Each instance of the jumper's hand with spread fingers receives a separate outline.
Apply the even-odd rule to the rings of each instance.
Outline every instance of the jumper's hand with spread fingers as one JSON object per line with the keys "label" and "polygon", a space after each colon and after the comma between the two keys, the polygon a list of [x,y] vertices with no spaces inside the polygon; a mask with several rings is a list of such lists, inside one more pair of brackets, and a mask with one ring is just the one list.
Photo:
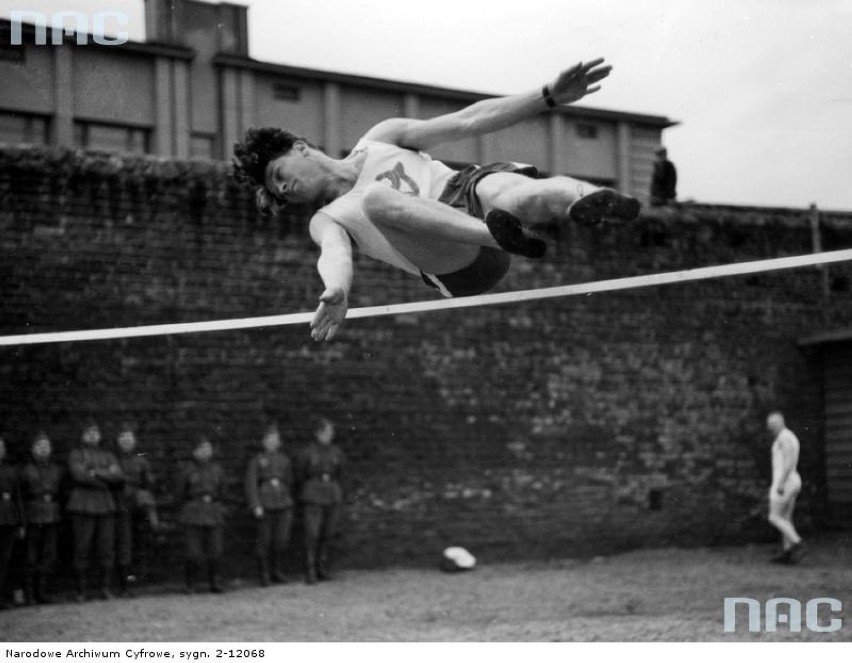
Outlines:
{"label": "jumper's hand with spread fingers", "polygon": [[587,95],[598,91],[601,87],[599,83],[611,73],[612,66],[603,64],[604,58],[598,58],[589,62],[580,62],[568,69],[560,73],[548,87],[553,101],[558,105],[566,105],[574,102]]}
{"label": "jumper's hand with spread fingers", "polygon": [[320,297],[320,304],[311,322],[311,335],[314,341],[328,341],[333,339],[344,320],[348,309],[348,299],[343,289],[339,288],[328,288]]}

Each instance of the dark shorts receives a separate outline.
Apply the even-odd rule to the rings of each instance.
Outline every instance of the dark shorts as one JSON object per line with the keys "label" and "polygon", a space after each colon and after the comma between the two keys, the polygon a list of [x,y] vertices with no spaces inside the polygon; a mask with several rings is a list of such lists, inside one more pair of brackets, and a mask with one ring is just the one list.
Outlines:
{"label": "dark shorts", "polygon": [[[439,275],[422,274],[424,282],[428,285],[451,296],[468,296],[484,293],[494,288],[508,272],[511,262],[510,255],[501,250],[488,247],[481,247],[478,256],[471,265],[455,272]],[[499,162],[482,166],[472,165],[465,168],[451,178],[438,200],[479,219],[484,219],[484,213],[475,192],[477,183],[484,177],[493,173],[504,172],[513,172],[537,179],[540,175],[535,167],[511,162]]]}

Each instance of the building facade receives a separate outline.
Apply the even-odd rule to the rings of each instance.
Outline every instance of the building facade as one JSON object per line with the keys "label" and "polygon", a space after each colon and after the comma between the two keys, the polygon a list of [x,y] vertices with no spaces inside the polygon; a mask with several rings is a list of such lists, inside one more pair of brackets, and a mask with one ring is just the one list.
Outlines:
{"label": "building facade", "polygon": [[[182,158],[227,159],[233,144],[249,126],[279,125],[306,137],[333,156],[345,155],[370,126],[392,115],[427,118],[462,108],[488,95],[465,91],[307,69],[255,60],[248,55],[247,8],[228,3],[214,4],[192,0],[146,0],[146,42],[104,46],[87,37],[88,17],[67,12],[63,25],[76,29],[54,45],[51,17],[25,13],[21,43],[14,43],[12,21],[0,23],[0,142],[47,144]],[[505,160],[530,162],[549,174],[567,174],[620,188],[644,199],[650,183],[654,147],[661,142],[662,132],[676,122],[657,116],[573,107],[549,112],[499,133],[435,148],[432,156],[456,164]]]}

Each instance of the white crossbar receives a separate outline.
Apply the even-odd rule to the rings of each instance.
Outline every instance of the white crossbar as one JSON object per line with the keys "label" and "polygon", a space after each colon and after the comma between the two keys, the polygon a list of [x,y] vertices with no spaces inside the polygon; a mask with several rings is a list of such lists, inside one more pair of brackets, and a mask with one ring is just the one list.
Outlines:
{"label": "white crossbar", "polygon": [[[365,318],[510,303],[632,289],[811,266],[816,266],[852,260],[852,249],[835,251],[706,267],[670,272],[612,279],[586,283],[528,290],[349,309],[347,319]],[[295,313],[260,317],[116,328],[69,331],[0,336],[0,346],[9,346],[99,340],[270,327],[308,323],[313,318],[314,312]]]}

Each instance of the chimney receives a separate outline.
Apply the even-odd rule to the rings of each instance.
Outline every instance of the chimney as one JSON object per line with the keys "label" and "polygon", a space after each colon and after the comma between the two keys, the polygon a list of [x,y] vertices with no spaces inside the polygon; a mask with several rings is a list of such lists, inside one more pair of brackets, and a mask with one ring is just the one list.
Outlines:
{"label": "chimney", "polygon": [[181,29],[183,9],[183,0],[144,0],[145,10],[145,36],[147,42],[175,45],[183,45],[181,37],[182,33]]}
{"label": "chimney", "polygon": [[248,30],[247,7],[225,2],[218,5],[218,16],[219,20],[218,27],[220,32],[219,45],[220,52],[236,55],[248,56]]}
{"label": "chimney", "polygon": [[217,52],[248,56],[248,30],[247,7],[227,2],[217,3],[201,2],[197,0],[145,0],[146,38],[148,42],[190,47],[197,46],[191,42],[198,40],[198,33],[212,34]]}

